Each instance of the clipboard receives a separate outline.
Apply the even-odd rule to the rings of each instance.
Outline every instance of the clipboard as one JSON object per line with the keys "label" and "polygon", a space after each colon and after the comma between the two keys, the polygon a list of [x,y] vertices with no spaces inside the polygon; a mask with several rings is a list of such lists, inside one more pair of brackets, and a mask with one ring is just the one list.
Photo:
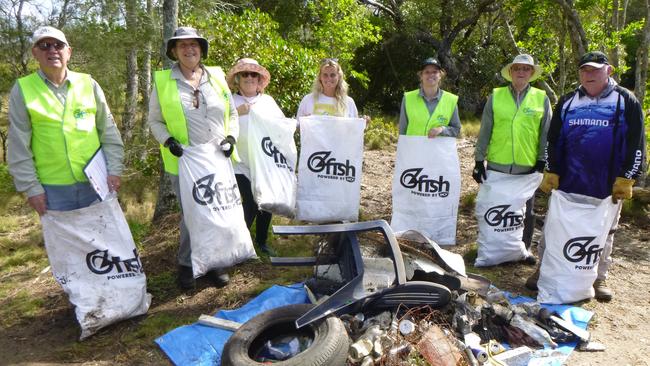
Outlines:
{"label": "clipboard", "polygon": [[101,201],[104,201],[109,195],[110,191],[107,180],[108,175],[106,158],[102,148],[100,147],[93,155],[84,168],[83,171]]}

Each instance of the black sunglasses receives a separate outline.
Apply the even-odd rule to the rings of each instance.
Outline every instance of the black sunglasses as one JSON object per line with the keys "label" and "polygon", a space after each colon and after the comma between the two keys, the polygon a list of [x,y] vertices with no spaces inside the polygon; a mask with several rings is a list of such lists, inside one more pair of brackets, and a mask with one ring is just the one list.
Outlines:
{"label": "black sunglasses", "polygon": [[59,51],[65,48],[66,44],[62,42],[58,41],[53,41],[55,42],[40,42],[36,45],[39,49],[43,51],[47,51],[53,47],[55,50]]}
{"label": "black sunglasses", "polygon": [[199,97],[200,91],[199,89],[195,89],[193,92],[193,97],[194,97],[193,101],[193,105],[195,109],[198,109],[199,107]]}
{"label": "black sunglasses", "polygon": [[245,71],[244,72],[240,72],[239,75],[244,78],[251,77],[257,77],[259,74],[255,72],[251,72]]}

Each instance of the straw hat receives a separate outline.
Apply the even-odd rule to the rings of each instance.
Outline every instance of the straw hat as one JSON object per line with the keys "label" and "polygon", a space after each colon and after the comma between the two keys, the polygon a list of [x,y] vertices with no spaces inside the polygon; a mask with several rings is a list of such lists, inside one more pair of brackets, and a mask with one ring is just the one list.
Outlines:
{"label": "straw hat", "polygon": [[541,76],[543,70],[540,66],[535,64],[532,56],[527,54],[521,54],[516,56],[512,62],[506,65],[501,69],[501,73],[502,77],[508,81],[512,81],[510,73],[510,68],[515,64],[520,64],[532,66],[535,69],[529,81],[532,82],[537,79]]}
{"label": "straw hat", "polygon": [[270,81],[270,74],[267,69],[260,65],[255,59],[249,58],[240,58],[236,63],[227,73],[226,79],[230,88],[233,89],[236,87],[235,82],[235,77],[238,73],[243,72],[254,72],[260,74],[260,87],[263,91],[268,85]]}

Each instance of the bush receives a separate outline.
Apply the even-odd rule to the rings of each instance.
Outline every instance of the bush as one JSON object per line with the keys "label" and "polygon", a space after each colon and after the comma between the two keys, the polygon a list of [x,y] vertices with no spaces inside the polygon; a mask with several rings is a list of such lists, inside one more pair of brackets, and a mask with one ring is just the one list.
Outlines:
{"label": "bush", "polygon": [[5,164],[0,164],[0,194],[11,194],[16,193],[12,178],[8,170],[8,166]]}
{"label": "bush", "polygon": [[364,138],[364,142],[367,149],[372,150],[381,149],[397,142],[398,136],[398,131],[396,123],[389,117],[383,116],[376,116],[367,124]]}

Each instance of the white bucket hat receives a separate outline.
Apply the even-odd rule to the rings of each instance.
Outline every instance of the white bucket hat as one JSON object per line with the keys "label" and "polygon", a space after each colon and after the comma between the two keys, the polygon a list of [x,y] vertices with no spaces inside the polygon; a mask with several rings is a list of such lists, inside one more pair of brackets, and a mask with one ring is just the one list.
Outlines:
{"label": "white bucket hat", "polygon": [[37,43],[43,39],[48,38],[52,38],[69,45],[69,44],[63,32],[53,27],[49,26],[42,26],[34,31],[31,41],[32,41],[32,47],[34,47]]}
{"label": "white bucket hat", "polygon": [[510,73],[510,68],[515,64],[520,64],[532,66],[535,69],[529,81],[531,82],[537,79],[541,76],[543,70],[540,66],[535,64],[532,56],[527,54],[520,54],[515,57],[512,62],[506,65],[501,69],[501,73],[502,77],[508,81],[512,81]]}

